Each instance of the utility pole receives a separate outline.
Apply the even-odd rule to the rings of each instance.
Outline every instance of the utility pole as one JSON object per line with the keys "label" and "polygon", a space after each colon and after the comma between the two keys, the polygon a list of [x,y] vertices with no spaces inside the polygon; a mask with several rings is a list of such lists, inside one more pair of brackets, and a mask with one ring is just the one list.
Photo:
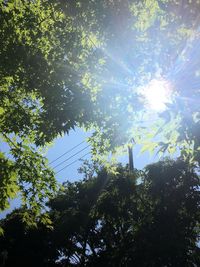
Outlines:
{"label": "utility pole", "polygon": [[131,139],[131,144],[129,144],[128,147],[129,162],[129,167],[130,173],[133,173],[134,169],[133,153],[133,144],[132,143],[134,143],[135,142],[133,138]]}

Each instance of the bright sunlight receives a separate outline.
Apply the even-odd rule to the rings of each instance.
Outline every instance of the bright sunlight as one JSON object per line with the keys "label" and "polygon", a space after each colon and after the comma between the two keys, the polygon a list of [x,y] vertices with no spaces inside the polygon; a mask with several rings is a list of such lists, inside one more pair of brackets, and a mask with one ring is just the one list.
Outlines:
{"label": "bright sunlight", "polygon": [[165,110],[167,106],[167,104],[171,103],[172,97],[172,92],[171,85],[167,80],[163,79],[159,78],[161,79],[154,79],[149,82],[146,86],[142,88],[141,93],[144,97],[145,98],[144,100],[147,106],[151,109],[157,112],[161,112]]}

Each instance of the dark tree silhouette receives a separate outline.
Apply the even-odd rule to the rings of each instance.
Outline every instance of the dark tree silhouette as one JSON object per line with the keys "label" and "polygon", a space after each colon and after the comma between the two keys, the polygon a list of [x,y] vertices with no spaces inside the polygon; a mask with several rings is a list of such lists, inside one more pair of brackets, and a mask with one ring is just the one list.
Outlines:
{"label": "dark tree silhouette", "polygon": [[1,255],[6,255],[5,266],[77,266],[121,266],[168,267],[186,266],[190,267],[199,266],[200,262],[200,249],[197,244],[199,236],[200,210],[200,199],[199,188],[200,182],[197,174],[184,162],[180,160],[174,161],[168,160],[147,166],[144,171],[135,171],[135,175],[130,175],[127,168],[118,165],[116,174],[110,174],[102,168],[95,177],[91,177],[78,182],[66,183],[57,196],[49,202],[50,215],[53,221],[54,229],[50,230],[38,225],[38,229],[28,229],[20,220],[20,216],[15,212],[0,222],[5,230],[5,236],[0,238]]}

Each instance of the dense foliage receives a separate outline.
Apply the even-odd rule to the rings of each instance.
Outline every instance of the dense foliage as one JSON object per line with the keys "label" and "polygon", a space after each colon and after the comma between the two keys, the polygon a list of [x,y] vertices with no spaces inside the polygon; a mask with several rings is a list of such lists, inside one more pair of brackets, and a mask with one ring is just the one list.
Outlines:
{"label": "dense foliage", "polygon": [[[48,169],[47,162],[41,155],[36,147],[51,141],[59,134],[67,132],[78,124],[92,122],[91,96],[89,91],[82,86],[79,71],[76,66],[80,66],[84,52],[84,45],[80,44],[83,33],[73,26],[73,22],[71,17],[63,14],[56,5],[47,1],[2,1],[0,3],[0,17],[1,27],[0,34],[2,42],[0,51],[1,63],[0,68],[1,98],[0,96],[1,106],[0,112],[1,116],[1,139],[9,145],[9,160],[5,154],[1,152],[1,171],[2,175],[1,184],[2,193],[0,200],[2,210],[8,206],[8,198],[15,196],[20,189],[25,204],[31,205],[33,212],[39,213],[44,198],[49,196],[55,189],[55,179],[52,171]],[[76,54],[76,59],[80,58],[79,64],[73,59]]]}
{"label": "dense foliage", "polygon": [[[159,146],[162,152],[167,150],[172,153],[179,149],[184,157],[190,159],[190,164],[199,163],[199,139],[200,119],[198,106],[199,90],[199,33],[198,22],[200,5],[199,1],[148,0],[138,1],[120,1],[92,0],[86,1],[8,0],[0,0],[0,37],[1,41],[0,54],[1,59],[0,68],[0,120],[1,140],[10,146],[5,153],[0,154],[1,181],[0,210],[8,208],[9,199],[19,194],[25,206],[31,208],[34,216],[40,214],[45,198],[50,196],[56,188],[55,178],[46,161],[41,154],[41,149],[59,135],[67,133],[76,126],[96,129],[91,139],[93,155],[101,155],[105,151],[128,142],[133,136],[137,143],[145,143],[144,149],[154,150]],[[154,78],[164,78],[172,84],[174,100],[166,112],[157,115],[150,113],[137,90]]]}
{"label": "dense foliage", "polygon": [[65,184],[58,194],[49,204],[50,209],[49,213],[52,219],[54,228],[50,230],[39,224],[36,229],[28,229],[21,219],[20,211],[15,211],[0,222],[5,230],[4,236],[0,238],[1,258],[5,267],[16,265],[23,266],[123,266],[153,267],[182,266],[194,267],[200,265],[200,250],[197,244],[199,236],[200,210],[199,179],[195,171],[189,168],[187,164],[180,160],[175,162],[167,160],[149,166],[143,171],[135,171],[135,175],[130,175],[127,169],[119,166],[116,174],[110,174],[102,168],[96,177],[88,175],[83,181]]}

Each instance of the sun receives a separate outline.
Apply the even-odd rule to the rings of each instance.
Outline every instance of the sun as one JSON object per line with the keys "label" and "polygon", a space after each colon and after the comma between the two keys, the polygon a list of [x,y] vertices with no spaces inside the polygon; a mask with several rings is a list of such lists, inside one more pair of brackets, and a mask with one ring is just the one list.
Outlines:
{"label": "sun", "polygon": [[163,79],[152,79],[147,85],[141,89],[141,95],[144,97],[144,101],[147,107],[157,112],[161,112],[167,109],[167,104],[171,103],[172,99],[172,92],[170,83],[167,80]]}

